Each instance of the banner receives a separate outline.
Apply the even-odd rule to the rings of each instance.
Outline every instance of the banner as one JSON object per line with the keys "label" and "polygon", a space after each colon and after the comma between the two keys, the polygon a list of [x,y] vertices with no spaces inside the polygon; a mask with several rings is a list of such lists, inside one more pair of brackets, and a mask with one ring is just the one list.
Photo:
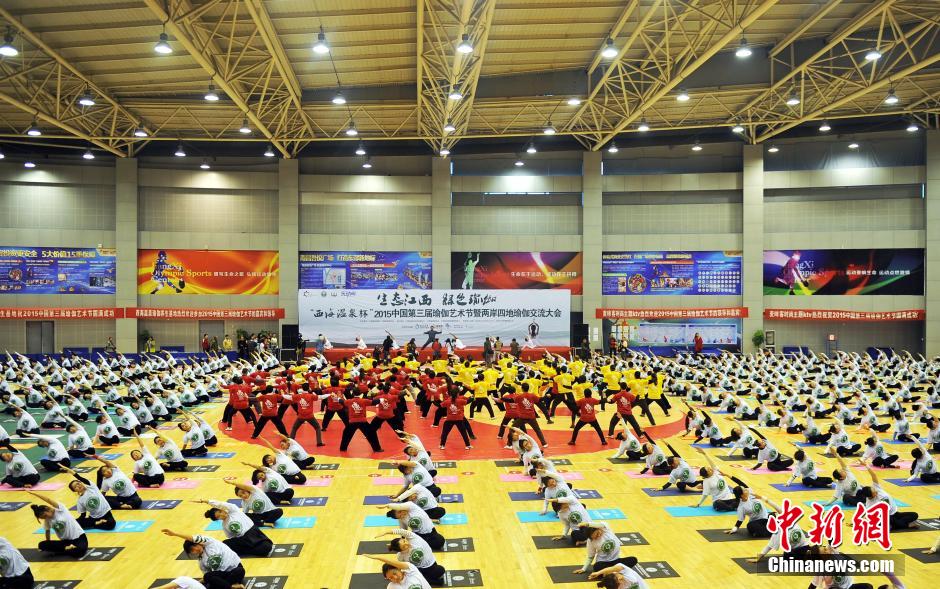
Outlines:
{"label": "banner", "polygon": [[185,294],[218,294],[275,295],[279,293],[279,255],[278,251],[256,250],[160,250],[144,249],[138,251],[138,295],[158,294],[162,295]]}
{"label": "banner", "polygon": [[430,289],[432,277],[431,252],[331,251],[300,251],[299,256],[299,289],[317,289],[330,288],[354,290],[394,289]]}
{"label": "banner", "polygon": [[875,312],[839,310],[791,309],[764,309],[764,319],[785,320],[845,321],[923,321],[926,316],[925,310],[921,309],[910,310]]}
{"label": "banner", "polygon": [[741,295],[741,251],[634,251],[629,252],[603,252],[602,257],[602,294],[607,295]]}
{"label": "banner", "polygon": [[527,290],[485,290],[470,292],[459,290],[384,290],[362,291],[321,289],[299,291],[299,321],[301,334],[310,340],[322,332],[335,347],[354,347],[358,336],[370,349],[383,341],[389,332],[401,348],[413,337],[418,347],[429,346],[435,337],[441,340],[459,338],[464,346],[481,347],[486,336],[499,336],[507,347],[514,337],[523,347],[568,346],[570,341],[570,292],[563,290],[547,291],[534,298]]}
{"label": "banner", "polygon": [[868,295],[923,295],[925,250],[917,248],[902,249],[783,250],[765,250],[763,268],[764,295]]}
{"label": "banner", "polygon": [[65,248],[2,246],[0,250],[0,294],[115,294],[116,272],[115,248]]}
{"label": "banner", "polygon": [[248,308],[234,309],[196,309],[174,308],[126,308],[126,314],[127,318],[148,319],[234,319],[257,320],[270,320],[283,319],[286,311],[282,308],[258,308],[252,309]]}
{"label": "banner", "polygon": [[452,252],[451,257],[452,276],[451,281],[451,289],[567,289],[574,295],[582,295],[582,253],[575,252]]}
{"label": "banner", "polygon": [[124,308],[0,308],[0,319],[9,320],[23,319],[30,320],[34,319],[41,320],[91,319],[114,319],[125,318]]}
{"label": "banner", "polygon": [[748,318],[748,307],[734,307],[732,308],[683,308],[661,309],[630,309],[608,308],[596,308],[595,318],[612,320],[623,319],[684,318]]}

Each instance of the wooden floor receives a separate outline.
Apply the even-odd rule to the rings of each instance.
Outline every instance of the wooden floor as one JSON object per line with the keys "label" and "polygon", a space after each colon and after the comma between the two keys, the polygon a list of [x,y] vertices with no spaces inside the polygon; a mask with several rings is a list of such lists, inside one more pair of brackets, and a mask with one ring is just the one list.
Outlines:
{"label": "wooden floor", "polygon": [[[584,502],[590,509],[619,508],[628,518],[610,523],[616,532],[640,532],[649,545],[624,548],[624,554],[636,556],[640,561],[666,561],[680,577],[648,581],[653,589],[675,589],[699,586],[765,588],[807,587],[809,578],[751,576],[730,559],[755,555],[764,545],[764,540],[709,544],[695,530],[730,527],[735,517],[672,518],[664,507],[694,504],[699,496],[650,498],[640,489],[661,485],[663,479],[630,479],[624,473],[640,469],[636,464],[612,464],[607,459],[616,448],[600,446],[593,432],[584,429],[571,465],[560,468],[584,475],[574,486],[598,491],[603,498]],[[449,569],[480,569],[484,588],[554,587],[545,567],[566,564],[572,571],[584,562],[584,548],[536,550],[531,536],[560,534],[561,523],[520,523],[515,512],[541,510],[541,502],[510,502],[508,492],[536,490],[533,483],[503,483],[498,476],[518,469],[496,467],[492,458],[472,460],[473,452],[461,449],[444,457],[458,459],[457,469],[441,469],[439,475],[457,475],[458,483],[440,485],[445,493],[463,493],[464,503],[446,505],[449,513],[467,513],[469,524],[438,527],[447,538],[473,537],[475,552],[438,554],[438,561]],[[237,452],[233,459],[195,461],[221,465],[216,473],[168,474],[168,479],[187,477],[200,482],[197,489],[142,491],[143,499],[180,499],[186,501],[170,511],[116,511],[117,520],[153,520],[151,527],[143,533],[97,533],[89,535],[92,547],[119,546],[125,549],[110,562],[37,563],[32,566],[37,580],[81,580],[80,588],[97,589],[149,587],[155,579],[184,575],[199,576],[195,561],[176,561],[181,542],[158,533],[165,526],[181,532],[201,532],[208,522],[202,516],[205,507],[189,500],[231,498],[231,488],[220,481],[222,476],[247,476],[241,460],[257,461],[264,449],[220,434],[219,452]],[[364,528],[364,517],[383,513],[374,507],[363,505],[363,496],[387,494],[397,487],[373,485],[375,475],[393,475],[394,471],[378,471],[376,460],[318,455],[318,462],[339,464],[336,471],[308,471],[309,478],[328,477],[329,487],[297,487],[297,496],[327,496],[327,506],[285,509],[285,516],[316,516],[314,528],[268,531],[274,543],[304,543],[300,557],[244,561],[249,576],[286,576],[287,589],[306,587],[337,589],[349,587],[351,574],[377,572],[376,562],[355,555],[359,541],[374,539],[384,528]],[[32,533],[39,527],[27,507],[0,514],[0,530],[16,547],[34,547],[42,536]],[[886,489],[926,518],[940,516],[940,486],[900,487],[887,484]],[[907,558],[904,579],[908,588],[936,587],[938,564],[923,564]],[[895,549],[928,547],[937,539],[935,531],[892,535]],[[744,477],[750,485],[779,502],[785,496],[768,485],[787,481],[787,474]],[[670,442],[693,466],[702,463],[689,446],[689,441],[671,437]],[[828,500],[832,492],[787,493],[793,501]],[[131,443],[124,443],[114,451],[124,454],[117,462],[129,472]],[[553,458],[565,457],[568,445],[553,443],[546,453]],[[1,501],[29,501],[28,495],[19,492],[2,492]],[[71,506],[74,496],[66,488],[49,493]],[[770,436],[782,451],[795,436],[774,434]],[[889,446],[907,460],[912,446]],[[212,405],[205,415],[217,418],[221,405]],[[560,585],[574,588],[594,586],[586,582]],[[424,439],[438,459],[434,439]],[[50,482],[67,482],[65,475],[55,475]],[[823,472],[832,471],[834,461],[825,461]],[[411,413],[408,426],[417,425],[417,416]],[[511,458],[509,450],[499,450],[501,458]],[[866,548],[857,551],[879,553],[881,548]],[[724,463],[733,473],[732,463],[747,466],[750,462]],[[865,484],[868,478],[861,471],[858,478]],[[846,526],[847,542],[851,542],[851,530]],[[565,428],[558,419],[553,429]],[[876,587],[884,580],[870,578]]]}

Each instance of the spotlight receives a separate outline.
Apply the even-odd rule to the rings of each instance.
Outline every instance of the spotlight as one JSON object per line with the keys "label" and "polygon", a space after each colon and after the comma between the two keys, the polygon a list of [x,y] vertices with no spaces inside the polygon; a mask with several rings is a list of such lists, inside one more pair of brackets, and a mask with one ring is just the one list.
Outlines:
{"label": "spotlight", "polygon": [[850,149],[855,150],[859,149],[860,146],[859,145],[857,142],[853,142],[848,145],[849,150]]}
{"label": "spotlight", "polygon": [[735,52],[735,56],[740,59],[746,59],[752,55],[752,51],[747,42],[745,38],[742,38],[738,48]]}
{"label": "spotlight", "polygon": [[823,121],[820,126],[819,129],[820,132],[827,132],[831,130],[831,127],[828,121]]}
{"label": "spotlight", "polygon": [[447,157],[451,153],[449,149],[445,147],[445,148],[440,149],[439,154],[442,157]]}
{"label": "spotlight", "polygon": [[795,106],[799,104],[800,104],[800,99],[795,93],[791,93],[788,97],[785,103],[789,106]]}
{"label": "spotlight", "polygon": [[185,157],[186,153],[183,147],[183,143],[179,143],[174,153],[174,156],[179,157]]}
{"label": "spotlight", "polygon": [[367,169],[371,169],[373,165],[371,159],[367,159],[362,165],[363,168]]}
{"label": "spotlight", "polygon": [[444,125],[443,130],[444,133],[450,133],[454,132],[457,128],[451,123],[449,122]]}
{"label": "spotlight", "polygon": [[142,138],[147,137],[148,135],[147,131],[143,128],[139,127],[135,129],[134,134],[135,137]]}
{"label": "spotlight", "polygon": [[8,28],[4,37],[4,41],[2,45],[0,45],[0,56],[11,57],[18,55],[18,50],[13,45],[14,38],[12,28]]}
{"label": "spotlight", "polygon": [[456,87],[452,88],[448,96],[450,100],[460,100],[464,97],[459,88]]}
{"label": "spotlight", "polygon": [[529,154],[533,154],[537,153],[537,150],[534,144],[530,142],[527,148],[526,147],[526,152]]}
{"label": "spotlight", "polygon": [[615,143],[611,143],[607,151],[612,154],[618,153],[619,149],[617,147]]}
{"label": "spotlight", "polygon": [[618,50],[611,38],[608,38],[604,47],[601,53],[602,57],[606,59],[612,59],[616,57],[618,53]]}
{"label": "spotlight", "polygon": [[911,121],[906,128],[906,132],[913,133],[919,131],[919,127],[916,123],[912,122]]}
{"label": "spotlight", "polygon": [[154,45],[154,51],[159,54],[170,54],[174,51],[168,42],[168,36],[165,32],[161,32],[158,42]]}
{"label": "spotlight", "polygon": [[200,168],[204,170],[209,170],[210,166],[207,160],[203,159],[200,165]]}
{"label": "spotlight", "polygon": [[83,154],[83,159],[87,160],[91,160],[95,159],[95,156],[91,150],[86,150]]}
{"label": "spotlight", "polygon": [[326,41],[325,33],[321,30],[317,36],[317,42],[313,45],[312,50],[317,54],[323,55],[330,52],[330,48]]}
{"label": "spotlight", "polygon": [[215,102],[219,100],[219,95],[215,91],[214,86],[211,82],[207,92],[204,96],[204,100],[211,102]]}
{"label": "spotlight", "polygon": [[344,131],[347,136],[356,136],[358,135],[358,131],[356,127],[354,122],[351,122],[348,128]]}
{"label": "spotlight", "polygon": [[467,54],[472,53],[473,47],[470,41],[470,38],[468,34],[463,34],[461,41],[455,49],[460,53]]}
{"label": "spotlight", "polygon": [[276,154],[273,149],[272,146],[268,145],[263,155],[266,157],[271,158],[275,157]]}
{"label": "spotlight", "polygon": [[570,106],[579,106],[581,103],[581,99],[577,97],[572,97],[567,100],[567,104]]}
{"label": "spotlight", "polygon": [[518,167],[522,167],[526,164],[521,159],[517,159],[514,163],[515,166]]}
{"label": "spotlight", "polygon": [[78,104],[82,106],[90,107],[95,105],[95,101],[93,96],[89,93],[84,93],[86,94],[81,95],[78,100]]}
{"label": "spotlight", "polygon": [[365,148],[363,144],[361,143],[360,143],[357,148],[355,152],[355,154],[359,156],[363,156],[367,153]]}
{"label": "spotlight", "polygon": [[702,150],[703,148],[699,142],[697,140],[696,143],[690,148],[694,151],[698,152]]}
{"label": "spotlight", "polygon": [[239,127],[239,132],[243,134],[251,134],[252,130],[248,123],[248,122],[247,118],[245,118],[240,128]]}
{"label": "spotlight", "polygon": [[884,103],[889,105],[893,105],[899,103],[899,99],[895,92],[893,88],[891,88],[885,98]]}
{"label": "spotlight", "polygon": [[36,165],[34,162],[30,161],[27,161],[23,164],[25,168],[31,169],[36,167]]}
{"label": "spotlight", "polygon": [[779,152],[779,148],[777,146],[773,145],[772,145],[768,148],[768,152],[771,153],[775,153]]}
{"label": "spotlight", "polygon": [[649,131],[650,127],[645,119],[642,119],[639,124],[637,128],[639,132],[644,133]]}
{"label": "spotlight", "polygon": [[543,134],[548,135],[552,135],[556,134],[557,131],[550,121],[548,121],[546,125],[543,129]]}
{"label": "spotlight", "polygon": [[41,136],[42,132],[37,125],[35,120],[35,118],[26,131],[27,136]]}
{"label": "spotlight", "polygon": [[731,129],[732,132],[736,134],[740,134],[745,132],[745,130],[744,126],[738,123],[734,125]]}
{"label": "spotlight", "polygon": [[337,92],[332,99],[332,103],[335,105],[342,105],[346,104],[346,100],[344,96],[343,96],[341,92]]}
{"label": "spotlight", "polygon": [[865,61],[876,61],[882,57],[882,53],[876,48],[871,48],[865,55]]}

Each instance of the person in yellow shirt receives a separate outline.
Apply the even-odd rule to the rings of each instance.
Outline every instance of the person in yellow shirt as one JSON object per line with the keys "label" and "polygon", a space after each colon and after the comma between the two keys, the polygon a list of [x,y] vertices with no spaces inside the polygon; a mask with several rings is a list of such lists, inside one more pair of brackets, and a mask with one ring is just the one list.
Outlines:
{"label": "person in yellow shirt", "polygon": [[469,388],[473,391],[473,397],[470,406],[470,418],[473,418],[475,412],[480,409],[485,407],[488,411],[491,419],[495,417],[489,395],[491,390],[495,390],[494,386],[487,382],[482,374],[478,374],[476,379]]}
{"label": "person in yellow shirt", "polygon": [[449,362],[447,359],[436,359],[431,361],[432,367],[436,375],[441,375],[448,371],[447,370]]}
{"label": "person in yellow shirt", "polygon": [[571,413],[571,427],[574,427],[577,414],[577,406],[572,395],[572,385],[574,380],[567,370],[567,367],[563,366],[558,370],[558,374],[552,379],[555,386],[549,407],[549,417],[554,418],[557,408],[560,404],[564,404],[568,408]]}

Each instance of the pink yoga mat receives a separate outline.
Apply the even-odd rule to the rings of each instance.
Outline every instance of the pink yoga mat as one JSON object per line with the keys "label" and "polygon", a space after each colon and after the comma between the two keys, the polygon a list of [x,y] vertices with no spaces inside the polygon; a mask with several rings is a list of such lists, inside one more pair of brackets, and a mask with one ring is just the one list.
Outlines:
{"label": "pink yoga mat", "polygon": [[[525,474],[501,474],[499,479],[503,482],[530,482],[535,481],[535,479]],[[583,480],[584,478],[583,474],[576,472],[567,472],[563,473],[559,473],[565,481],[578,480]]]}
{"label": "pink yoga mat", "polygon": [[137,487],[139,491],[173,489],[193,489],[199,486],[200,482],[195,480],[169,480],[171,481],[166,481],[158,487]]}
{"label": "pink yoga mat", "polygon": [[0,486],[0,491],[53,491],[61,489],[66,485],[63,483],[57,483],[41,482],[28,489],[17,487],[11,487],[4,484]]}
{"label": "pink yoga mat", "polygon": [[310,487],[326,487],[331,485],[333,479],[309,478],[301,485],[293,485],[291,486]]}
{"label": "pink yoga mat", "polygon": [[669,475],[661,475],[653,474],[652,471],[649,471],[641,475],[639,472],[626,472],[625,474],[630,478],[636,479],[653,478],[667,477]]}
{"label": "pink yoga mat", "polygon": [[790,470],[778,471],[773,471],[769,469],[763,467],[755,470],[749,469],[741,469],[741,471],[748,474],[761,475],[784,474],[788,474],[792,472],[792,467]]}
{"label": "pink yoga mat", "polygon": [[[401,477],[372,477],[373,485],[379,486],[388,485],[402,485],[403,481]],[[455,475],[447,475],[445,476],[439,476],[435,477],[435,482],[438,484],[449,484],[456,483],[459,478]]]}

